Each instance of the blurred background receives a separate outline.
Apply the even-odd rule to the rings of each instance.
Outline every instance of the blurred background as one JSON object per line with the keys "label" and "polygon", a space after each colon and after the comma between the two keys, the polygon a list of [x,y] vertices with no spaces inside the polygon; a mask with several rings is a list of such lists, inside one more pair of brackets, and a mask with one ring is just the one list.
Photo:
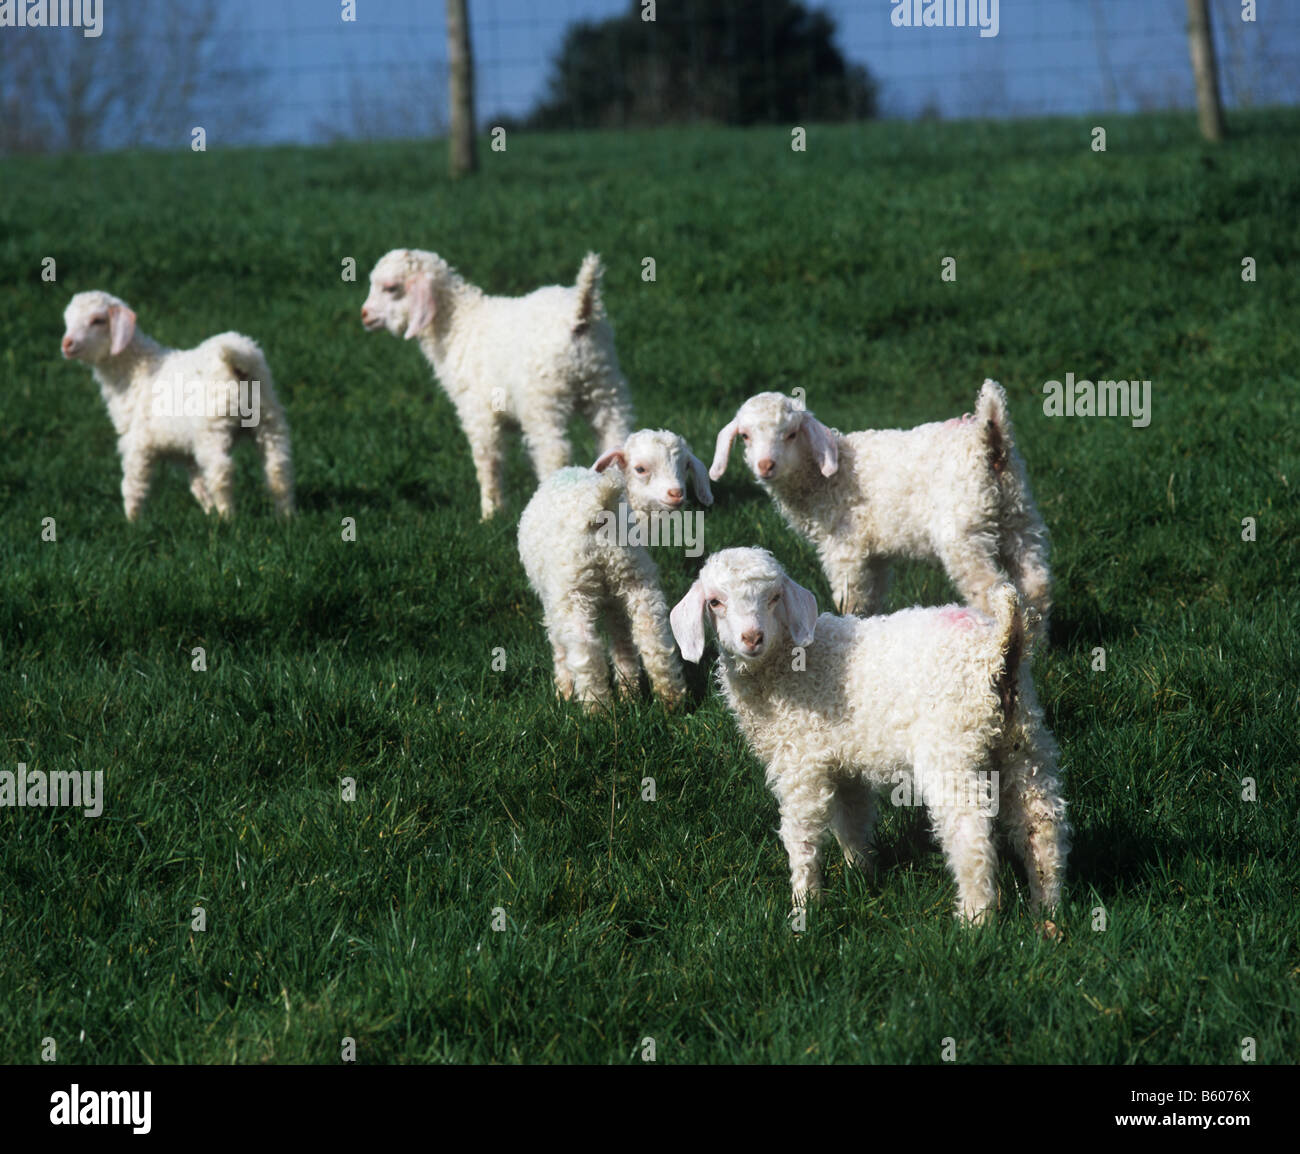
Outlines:
{"label": "blurred background", "polygon": [[[637,127],[686,122],[734,124],[879,118],[1006,118],[1188,108],[1196,106],[1186,0],[1000,0],[996,36],[982,37],[977,29],[895,27],[896,0],[658,0],[653,23],[642,22],[642,0],[467,0],[476,122],[480,132],[495,125],[534,130]],[[191,127],[204,126],[210,146],[292,144],[443,136],[449,127],[449,62],[446,0],[357,0],[347,21],[343,0],[128,0],[102,0],[103,35],[89,39],[76,29],[0,28],[0,153],[189,148]],[[1300,3],[1260,0],[1255,21],[1243,20],[1243,0],[1207,0],[1224,108],[1295,104],[1300,93]]]}

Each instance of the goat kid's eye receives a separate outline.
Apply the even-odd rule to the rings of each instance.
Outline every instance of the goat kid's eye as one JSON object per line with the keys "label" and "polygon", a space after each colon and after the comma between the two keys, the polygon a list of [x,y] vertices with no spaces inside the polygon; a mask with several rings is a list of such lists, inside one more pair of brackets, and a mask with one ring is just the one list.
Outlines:
{"label": "goat kid's eye", "polygon": [[743,442],[749,443],[750,439],[750,434],[742,432],[740,435]]}
{"label": "goat kid's eye", "polygon": [[792,441],[796,436],[796,431],[792,431],[785,435],[785,441]]}
{"label": "goat kid's eye", "polygon": [[769,604],[774,605],[781,600],[781,595],[782,594],[778,593],[771,597]]}
{"label": "goat kid's eye", "polygon": [[635,474],[645,476],[648,472],[648,468],[639,465],[634,467]]}
{"label": "goat kid's eye", "polygon": [[106,318],[100,317],[101,318],[96,318],[92,321],[92,325],[96,326],[108,323]]}
{"label": "goat kid's eye", "polygon": [[722,608],[722,603],[720,599],[716,598],[711,598],[708,602],[709,608],[716,610]]}
{"label": "goat kid's eye", "polygon": [[394,297],[398,297],[400,294],[400,290],[399,286],[387,286],[384,290],[386,293]]}

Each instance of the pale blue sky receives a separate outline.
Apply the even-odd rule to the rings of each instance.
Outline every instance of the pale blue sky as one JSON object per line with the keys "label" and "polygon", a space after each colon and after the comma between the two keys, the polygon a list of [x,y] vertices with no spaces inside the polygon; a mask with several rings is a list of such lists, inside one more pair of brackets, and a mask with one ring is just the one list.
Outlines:
{"label": "pale blue sky", "polygon": [[[839,46],[881,80],[884,113],[912,117],[928,106],[947,118],[976,115],[1000,117],[1191,105],[1192,89],[1185,31],[1185,0],[1000,0],[998,37],[982,39],[974,29],[899,29],[890,24],[891,0],[813,0],[812,6],[829,11],[839,27]],[[382,136],[420,133],[427,112],[445,106],[443,79],[446,54],[443,0],[356,0],[357,23],[343,24],[338,0],[225,0],[223,36],[216,46],[224,61],[247,60],[250,71],[262,74],[268,117],[257,135],[265,141],[306,141],[377,125]],[[486,122],[499,112],[525,113],[543,92],[550,62],[570,22],[625,12],[628,0],[469,0],[477,71],[479,119]],[[1300,1],[1260,0],[1257,24],[1239,21],[1240,0],[1213,0],[1227,103],[1296,103],[1300,96]],[[689,0],[658,0],[660,13],[679,3],[689,8]],[[408,109],[423,106],[414,120]]]}

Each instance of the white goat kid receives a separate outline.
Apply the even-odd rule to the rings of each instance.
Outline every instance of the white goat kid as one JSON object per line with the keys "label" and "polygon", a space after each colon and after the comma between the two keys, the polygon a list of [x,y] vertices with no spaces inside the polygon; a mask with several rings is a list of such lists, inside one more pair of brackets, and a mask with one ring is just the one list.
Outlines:
{"label": "white goat kid", "polygon": [[[542,483],[521,516],[518,549],[530,582],[543,604],[545,623],[553,652],[556,688],[561,698],[576,698],[589,709],[605,706],[610,698],[608,666],[598,624],[603,619],[609,634],[620,696],[636,692],[643,660],[653,691],[671,707],[684,697],[684,681],[668,622],[668,607],[658,582],[658,570],[641,538],[682,517],[688,471],[698,498],[705,505],[713,503],[706,470],[681,437],[665,430],[641,430],[602,456],[591,469],[567,468],[556,471]],[[659,527],[645,524],[651,517],[660,519]]]}
{"label": "white goat kid", "polygon": [[508,424],[519,426],[539,481],[571,461],[567,424],[575,411],[590,421],[601,454],[622,443],[631,427],[632,406],[600,295],[601,263],[595,253],[586,255],[574,287],[549,286],[517,298],[489,296],[460,277],[440,256],[423,250],[397,249],[381,258],[371,273],[369,294],[360,312],[365,329],[417,340],[454,407],[470,445],[480,490],[482,519],[487,519],[502,509],[503,432]]}
{"label": "white goat kid", "polygon": [[234,465],[230,453],[236,440],[251,437],[259,450],[268,487],[279,515],[287,516],[293,512],[293,477],[289,429],[265,357],[255,341],[237,332],[221,333],[188,350],[168,349],[136,329],[136,314],[120,299],[102,291],[76,293],[64,312],[66,331],[62,339],[62,356],[91,365],[115,428],[123,470],[122,493],[127,519],[136,521],[148,494],[154,462],[170,458],[187,466],[191,493],[207,513],[215,509],[223,518],[233,513]]}
{"label": "white goat kid", "polygon": [[671,625],[685,661],[699,661],[705,645],[704,621],[712,621],[719,647],[718,682],[781,807],[780,835],[788,853],[795,906],[820,893],[824,836],[832,830],[850,867],[869,864],[877,791],[899,789],[916,805],[923,801],[957,884],[957,916],[979,922],[997,903],[994,813],[1000,816],[1027,871],[1032,910],[1046,910],[1057,904],[1070,841],[1057,774],[1058,750],[1037,703],[1026,652],[1023,614],[1014,587],[1003,583],[990,594],[994,617],[964,607],[916,608],[873,618],[818,616],[814,596],[789,578],[770,552],[759,549],[727,549],[710,556],[688,594],[671,610]]}
{"label": "white goat kid", "polygon": [[1051,598],[1047,532],[1030,493],[1023,462],[1016,450],[1004,390],[994,381],[986,380],[979,394],[974,415],[906,430],[874,430],[843,434],[828,428],[786,395],[768,392],[749,398],[718,435],[711,476],[715,481],[724,474],[734,437],[742,437],[746,465],[776,503],[790,527],[816,547],[839,611],[868,615],[880,610],[893,557],[940,561],[966,602],[990,613],[990,595],[999,584],[1010,579],[1038,614],[1037,628],[1045,629]]}

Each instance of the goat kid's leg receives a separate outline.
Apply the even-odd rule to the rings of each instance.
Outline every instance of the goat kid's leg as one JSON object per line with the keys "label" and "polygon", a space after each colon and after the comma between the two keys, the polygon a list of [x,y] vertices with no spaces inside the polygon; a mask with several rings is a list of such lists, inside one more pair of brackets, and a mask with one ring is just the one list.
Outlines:
{"label": "goat kid's leg", "polygon": [[567,412],[552,421],[535,420],[522,425],[522,432],[525,444],[539,481],[544,480],[557,470],[571,464],[572,452],[566,432]]}
{"label": "goat kid's leg", "polygon": [[823,556],[823,563],[836,605],[837,612],[843,615],[871,616],[881,611],[890,580],[890,567],[887,557],[864,558],[856,553],[836,553]]}
{"label": "goat kid's leg", "polygon": [[891,576],[891,565],[887,558],[873,557],[864,564],[859,571],[859,583],[856,592],[856,604],[852,612],[861,616],[872,616],[883,610]]}
{"label": "goat kid's leg", "polygon": [[610,390],[602,390],[599,397],[586,399],[581,409],[592,428],[597,445],[598,454],[602,455],[609,450],[622,446],[631,430],[632,419],[630,402],[626,395],[626,385]]}
{"label": "goat kid's leg", "polygon": [[190,481],[189,490],[206,514],[212,512],[214,505],[211,494],[207,490],[202,471],[194,461],[189,461],[186,466]]}
{"label": "goat kid's leg", "polygon": [[980,924],[990,917],[997,904],[996,851],[993,839],[994,815],[985,780],[964,765],[953,765],[945,770],[937,759],[930,762],[934,773],[919,767],[915,777],[928,807],[933,828],[957,885],[956,917],[969,924]]}
{"label": "goat kid's leg", "polygon": [[972,537],[953,541],[940,551],[940,559],[962,598],[969,605],[985,613],[992,614],[990,595],[995,586],[1010,580],[1009,574],[1003,570],[997,559],[996,549],[988,548],[981,539]]}
{"label": "goat kid's leg", "polygon": [[1040,616],[1033,633],[1037,636],[1045,636],[1052,603],[1052,587],[1046,530],[1038,516],[1025,515],[1004,526],[998,557],[1027,603]]}
{"label": "goat kid's leg", "polygon": [[830,810],[831,828],[850,868],[859,869],[870,879],[875,879],[875,864],[873,835],[876,818],[876,798],[873,790],[859,778],[851,778],[837,786]]}
{"label": "goat kid's leg", "polygon": [[125,514],[129,522],[136,521],[148,495],[150,484],[150,478],[154,462],[153,457],[147,450],[133,448],[123,455],[123,471],[122,492]]}
{"label": "goat kid's leg", "polygon": [[234,465],[231,455],[232,440],[227,434],[222,436],[200,441],[195,450],[195,462],[202,475],[203,483],[212,500],[212,505],[220,517],[227,518],[234,514]]}
{"label": "goat kid's leg", "polygon": [[294,511],[294,484],[290,441],[282,413],[278,413],[273,427],[269,421],[259,427],[256,443],[261,456],[265,481],[278,517],[290,517]]}
{"label": "goat kid's leg", "polygon": [[1014,849],[1024,865],[1029,885],[1031,913],[1050,912],[1059,902],[1070,845],[1071,832],[1057,768],[1058,754],[1056,743],[1043,722],[1031,686],[1021,685],[1023,710],[1012,730],[1001,761],[1002,780],[1002,814]]}
{"label": "goat kid's leg", "polygon": [[557,694],[562,700],[571,700],[574,694],[574,685],[572,671],[568,668],[566,651],[555,619],[550,611],[543,611],[543,622],[552,649],[555,685]]}
{"label": "goat kid's leg", "polygon": [[474,412],[462,414],[462,423],[469,442],[480,492],[481,519],[486,521],[505,508],[502,492],[503,454],[503,428],[500,418],[489,410],[485,413]]}
{"label": "goat kid's leg", "polygon": [[[809,901],[819,902],[822,890],[822,871],[825,835],[829,827],[833,794],[826,784],[805,772],[801,774],[799,788],[779,794],[780,808],[780,836],[789,858],[793,902],[796,909],[806,906]],[[782,780],[777,769],[777,781]]]}
{"label": "goat kid's leg", "polygon": [[597,630],[594,609],[585,605],[572,609],[559,626],[554,649],[563,651],[565,667],[571,678],[573,696],[590,712],[606,707],[610,701],[609,672],[603,644]]}
{"label": "goat kid's leg", "polygon": [[630,622],[622,605],[617,603],[606,605],[605,618],[610,636],[617,692],[620,696],[627,697],[635,696],[639,690],[640,676],[640,663],[638,651],[634,641]]}
{"label": "goat kid's leg", "polygon": [[573,676],[567,665],[564,647],[558,643],[553,643],[554,678],[558,696],[564,700],[571,700],[574,694],[574,683]]}
{"label": "goat kid's leg", "polygon": [[668,606],[652,574],[651,581],[635,584],[625,594],[626,612],[635,648],[645,666],[653,691],[668,708],[674,708],[685,699],[685,682],[680,660],[676,651],[669,621]]}

